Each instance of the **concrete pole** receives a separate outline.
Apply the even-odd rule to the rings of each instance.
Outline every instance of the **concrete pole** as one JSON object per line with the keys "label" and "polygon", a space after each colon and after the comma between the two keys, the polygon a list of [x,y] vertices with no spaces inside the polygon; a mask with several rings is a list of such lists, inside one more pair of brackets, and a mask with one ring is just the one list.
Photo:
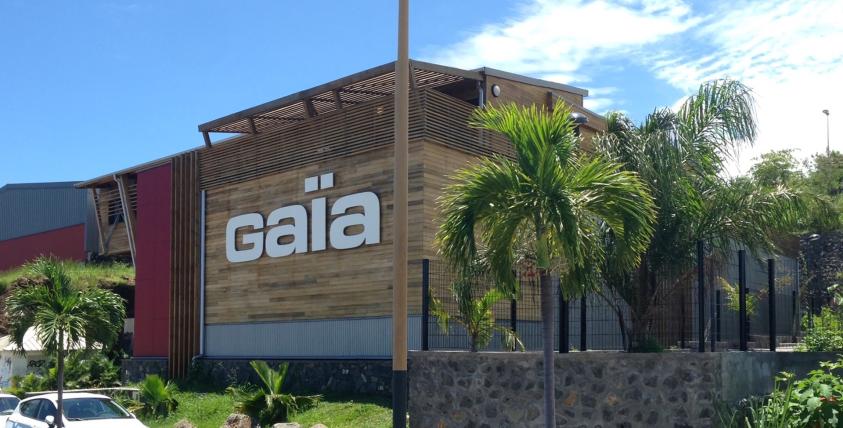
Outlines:
{"label": "concrete pole", "polygon": [[408,0],[399,0],[398,27],[398,57],[395,67],[395,133],[394,156],[393,231],[393,381],[393,428],[406,427],[408,385],[407,380],[407,287],[408,243],[408,137],[409,105],[408,95],[409,81],[408,35]]}

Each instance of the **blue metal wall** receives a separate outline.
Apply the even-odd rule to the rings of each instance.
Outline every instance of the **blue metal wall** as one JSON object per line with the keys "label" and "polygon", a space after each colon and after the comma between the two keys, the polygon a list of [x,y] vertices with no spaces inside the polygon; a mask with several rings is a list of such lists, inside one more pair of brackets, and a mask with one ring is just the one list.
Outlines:
{"label": "blue metal wall", "polygon": [[74,188],[75,181],[74,182],[8,184],[0,188],[0,241],[11,239],[80,224],[86,224],[86,247],[90,252],[96,249],[96,232],[94,218],[93,204],[89,202],[88,191]]}

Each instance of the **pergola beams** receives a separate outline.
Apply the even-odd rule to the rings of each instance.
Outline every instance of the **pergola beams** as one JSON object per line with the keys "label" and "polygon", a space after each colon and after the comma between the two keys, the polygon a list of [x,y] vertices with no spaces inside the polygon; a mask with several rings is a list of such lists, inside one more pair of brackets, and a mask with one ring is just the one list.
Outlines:
{"label": "pergola beams", "polygon": [[[341,110],[345,107],[362,103],[378,98],[392,95],[395,87],[395,63],[391,62],[306,90],[199,125],[199,130],[203,135],[206,147],[211,147],[212,143],[210,137],[211,132],[251,134],[257,134],[269,129],[276,129],[316,117],[328,113]],[[416,61],[410,61],[409,88],[414,91],[423,88],[442,86],[465,79],[483,80],[481,72],[464,70]]]}

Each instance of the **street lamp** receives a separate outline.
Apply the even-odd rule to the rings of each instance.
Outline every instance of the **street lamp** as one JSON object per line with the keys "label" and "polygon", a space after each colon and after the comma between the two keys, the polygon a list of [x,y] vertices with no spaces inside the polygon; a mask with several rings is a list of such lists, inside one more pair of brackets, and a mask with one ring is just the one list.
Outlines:
{"label": "street lamp", "polygon": [[827,156],[830,155],[830,147],[829,126],[829,114],[830,114],[828,109],[824,109],[823,111],[822,109],[822,113],[826,115],[827,123]]}

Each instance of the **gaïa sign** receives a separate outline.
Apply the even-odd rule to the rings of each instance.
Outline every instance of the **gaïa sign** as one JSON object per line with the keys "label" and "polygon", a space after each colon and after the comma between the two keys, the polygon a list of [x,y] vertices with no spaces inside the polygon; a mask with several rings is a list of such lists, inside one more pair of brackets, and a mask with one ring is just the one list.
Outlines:
{"label": "ga\u00efa sign", "polygon": [[[281,207],[271,212],[266,219],[259,213],[248,213],[229,218],[226,228],[226,255],[229,262],[236,263],[256,260],[264,254],[274,258],[316,251],[326,250],[328,242],[333,249],[348,249],[380,243],[380,201],[375,193],[367,191],[340,197],[330,207],[330,218],[328,214],[327,201],[325,197],[314,198],[310,203],[310,218],[305,205],[290,205]],[[308,177],[305,181],[305,194],[334,187],[334,177],[332,172],[318,176]],[[357,233],[347,234],[349,227],[360,226],[361,230]],[[242,236],[238,250],[237,233],[242,229],[248,229]],[[310,248],[308,248],[308,230],[310,234]],[[347,212],[354,208],[360,208],[351,213]]]}

